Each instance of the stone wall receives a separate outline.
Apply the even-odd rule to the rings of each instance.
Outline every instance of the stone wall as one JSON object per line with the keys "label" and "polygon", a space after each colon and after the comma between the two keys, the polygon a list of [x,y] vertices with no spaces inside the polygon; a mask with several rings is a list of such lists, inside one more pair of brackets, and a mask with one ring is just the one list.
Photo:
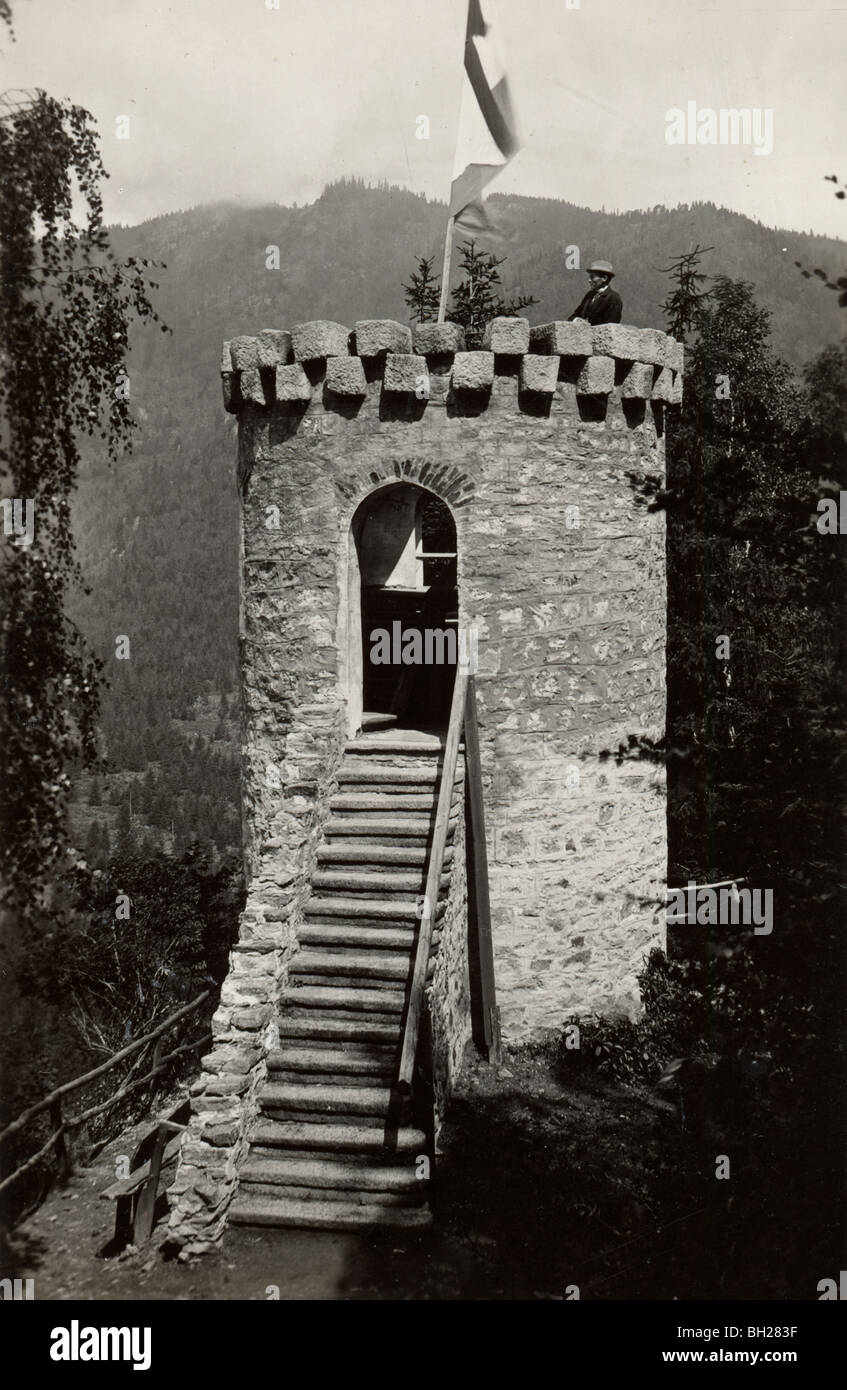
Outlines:
{"label": "stone wall", "polygon": [[463,779],[453,801],[457,814],[449,889],[444,915],[441,921],[441,937],[434,963],[432,981],[426,992],[432,1051],[432,1074],[434,1101],[435,1143],[445,1118],[452,1086],[459,1072],[465,1048],[471,1036],[471,1006],[468,952],[468,901],[465,824],[464,783]]}

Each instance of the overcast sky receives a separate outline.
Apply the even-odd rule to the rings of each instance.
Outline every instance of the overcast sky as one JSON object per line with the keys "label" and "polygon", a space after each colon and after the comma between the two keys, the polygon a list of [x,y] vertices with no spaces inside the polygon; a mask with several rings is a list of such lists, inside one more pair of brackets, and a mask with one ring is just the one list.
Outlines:
{"label": "overcast sky", "polygon": [[[0,34],[0,89],[39,86],[86,106],[100,123],[104,161],[112,176],[104,194],[108,220],[129,223],[213,199],[298,203],[314,200],[327,181],[347,174],[387,180],[447,200],[459,107],[466,0],[280,0],[276,11],[264,0],[14,0],[17,43]],[[711,200],[775,225],[847,237],[847,202],[837,202],[823,175],[836,172],[847,182],[845,100],[847,3],[738,0],[578,0],[499,0],[501,41],[524,146],[491,189],[560,197],[606,210]],[[772,108],[774,153],[756,156],[752,147],[667,145],[665,112],[691,101],[702,107]],[[430,139],[416,139],[416,118],[429,116]],[[116,117],[130,116],[128,141],[116,137]]]}

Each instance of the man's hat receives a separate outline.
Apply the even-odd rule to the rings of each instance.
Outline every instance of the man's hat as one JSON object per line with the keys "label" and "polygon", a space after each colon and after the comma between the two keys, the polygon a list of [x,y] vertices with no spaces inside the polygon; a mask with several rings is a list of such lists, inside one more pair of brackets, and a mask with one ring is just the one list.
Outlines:
{"label": "man's hat", "polygon": [[586,269],[590,272],[604,273],[612,277],[615,273],[612,266],[608,261],[602,260],[593,260]]}

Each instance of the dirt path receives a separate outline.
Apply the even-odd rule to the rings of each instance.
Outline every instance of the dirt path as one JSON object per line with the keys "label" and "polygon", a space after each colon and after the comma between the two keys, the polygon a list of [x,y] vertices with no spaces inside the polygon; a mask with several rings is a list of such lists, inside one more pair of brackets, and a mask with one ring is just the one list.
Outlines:
{"label": "dirt path", "polygon": [[[436,1174],[434,1226],[424,1233],[348,1234],[232,1229],[219,1252],[194,1262],[165,1261],[153,1247],[106,1260],[96,1254],[113,1233],[114,1210],[99,1194],[115,1178],[115,1156],[131,1147],[131,1136],[124,1135],[62,1189],[55,1189],[38,1211],[14,1233],[18,1276],[34,1277],[37,1300],[268,1300],[504,1300],[565,1299],[577,1285],[582,1299],[781,1297],[790,1295],[790,1254],[782,1224],[767,1221],[754,1205],[748,1231],[740,1202],[735,1208],[713,1176],[713,1146],[702,1154],[679,1134],[678,1120],[657,1109],[654,1098],[641,1088],[612,1085],[591,1074],[565,1077],[549,1055],[509,1054],[500,1068],[470,1060],[455,1094]],[[745,1250],[765,1237],[768,1255],[752,1287]]]}

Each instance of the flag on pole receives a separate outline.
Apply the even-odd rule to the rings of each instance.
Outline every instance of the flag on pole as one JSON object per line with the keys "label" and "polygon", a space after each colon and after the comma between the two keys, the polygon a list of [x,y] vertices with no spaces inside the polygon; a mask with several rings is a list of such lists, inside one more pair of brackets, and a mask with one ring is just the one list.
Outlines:
{"label": "flag on pole", "polygon": [[493,0],[469,0],[464,59],[464,75],[457,144],[450,203],[450,214],[457,226],[466,231],[475,232],[488,225],[483,203],[483,189],[508,163],[519,148],[515,122],[506,78],[496,41],[496,31],[493,25]]}

